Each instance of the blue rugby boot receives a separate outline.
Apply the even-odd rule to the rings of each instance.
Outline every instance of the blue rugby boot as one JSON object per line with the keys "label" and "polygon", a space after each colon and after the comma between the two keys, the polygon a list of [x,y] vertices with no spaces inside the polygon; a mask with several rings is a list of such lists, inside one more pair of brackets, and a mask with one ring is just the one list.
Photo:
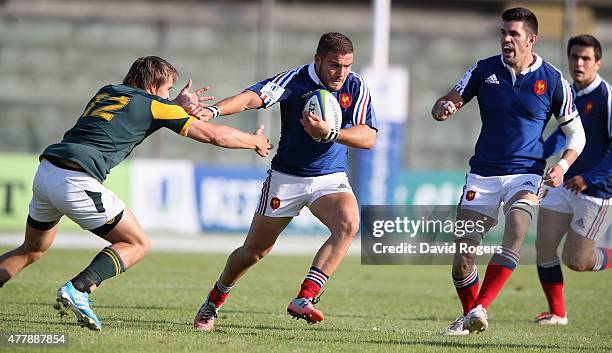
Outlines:
{"label": "blue rugby boot", "polygon": [[69,281],[57,290],[57,302],[53,307],[58,310],[60,316],[68,315],[68,311],[72,311],[75,315],[78,323],[81,327],[86,327],[92,330],[101,331],[101,323],[94,313],[90,305],[89,297],[89,293],[78,291],[73,285],[71,281]]}

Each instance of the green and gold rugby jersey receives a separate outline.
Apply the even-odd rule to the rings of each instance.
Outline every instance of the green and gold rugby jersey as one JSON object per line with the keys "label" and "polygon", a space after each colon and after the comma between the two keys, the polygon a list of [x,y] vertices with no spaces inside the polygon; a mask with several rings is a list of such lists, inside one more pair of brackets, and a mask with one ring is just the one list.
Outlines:
{"label": "green and gold rugby jersey", "polygon": [[195,118],[191,117],[183,108],[166,99],[150,94],[143,90],[123,85],[107,85],[99,90],[97,94],[90,100],[83,113],[72,128],[66,132],[61,142],[47,147],[41,155],[41,159],[47,156],[58,157],[75,162],[94,178],[103,182],[110,170],[121,162],[147,137],[162,127],[168,128],[184,136],[188,128]]}

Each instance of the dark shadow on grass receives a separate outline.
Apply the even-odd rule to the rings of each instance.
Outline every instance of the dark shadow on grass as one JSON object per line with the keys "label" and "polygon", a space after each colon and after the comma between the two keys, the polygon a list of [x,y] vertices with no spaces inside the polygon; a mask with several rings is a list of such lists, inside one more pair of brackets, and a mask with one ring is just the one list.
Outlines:
{"label": "dark shadow on grass", "polygon": [[264,311],[248,310],[224,309],[220,312],[223,314],[239,314],[260,315],[276,315],[283,312],[275,311]]}
{"label": "dark shadow on grass", "polygon": [[[41,325],[46,326],[77,326],[76,321],[67,321],[69,320],[55,322],[43,321],[30,320],[24,319],[15,318],[13,319],[7,320],[3,320],[4,324],[5,323],[13,324],[11,323],[19,324],[23,324],[25,323]],[[18,315],[14,315],[12,316],[16,316]]]}
{"label": "dark shadow on grass", "polygon": [[[100,304],[102,305],[95,304],[95,300],[91,308],[97,309],[95,308],[113,309],[123,309],[156,310],[186,310],[186,307],[172,306],[142,306],[136,305],[132,306],[128,305],[109,305]],[[28,305],[35,306],[48,306],[52,307],[56,302],[29,302],[7,301],[2,302],[8,304]],[[193,308],[194,312],[197,311],[197,308]]]}
{"label": "dark shadow on grass", "polygon": [[262,324],[247,325],[233,324],[228,324],[218,323],[217,327],[220,329],[226,328],[237,329],[266,330],[287,331],[299,331],[310,332],[314,331],[325,332],[358,332],[362,333],[365,331],[363,330],[340,328],[335,328],[324,326],[311,326],[303,322],[296,323],[293,327],[274,326]]}
{"label": "dark shadow on grass", "polygon": [[[524,344],[502,343],[478,343],[462,342],[440,341],[418,341],[396,340],[367,340],[361,342],[372,344],[399,345],[425,345],[443,347],[470,348],[478,349],[487,348],[501,348],[524,349],[550,349],[568,351],[579,350],[577,351],[592,350],[592,347],[570,347],[558,345],[542,344]],[[608,346],[603,349],[610,349]]]}
{"label": "dark shadow on grass", "polygon": [[[92,307],[96,308],[113,309],[121,309],[128,310],[132,309],[143,310],[184,310],[189,309],[185,307],[161,306],[146,306],[136,305],[132,306],[128,305],[98,305],[96,304]],[[198,308],[193,308],[194,312],[196,312]]]}
{"label": "dark shadow on grass", "polygon": [[15,304],[22,305],[41,306],[50,306],[52,307],[55,302],[56,301],[50,302],[29,302],[9,301],[3,301],[4,304]]}
{"label": "dark shadow on grass", "polygon": [[[385,340],[357,340],[349,338],[343,339],[325,337],[324,342],[345,343],[370,344],[374,345],[417,346],[421,345],[426,346],[456,348],[479,349],[496,348],[509,349],[533,349],[563,351],[592,351],[593,347],[583,347],[547,344],[495,343],[469,342],[441,340],[440,341],[428,340],[430,341],[393,339]],[[214,334],[246,336],[254,336],[258,330],[292,331],[299,335],[301,341],[309,341],[315,343],[322,343],[321,339],[308,338],[300,333],[305,331],[346,332],[346,333],[355,332],[363,333],[363,330],[357,330],[337,329],[326,327],[312,328],[306,327],[302,328],[294,327],[281,327],[266,325],[256,325],[252,326],[232,324],[225,324],[215,328]],[[276,340],[293,341],[296,340],[291,337],[276,336]],[[612,347],[599,347],[598,349],[602,351],[611,351]],[[248,330],[243,332],[228,331],[228,329],[239,329]],[[453,340],[456,338],[449,338]]]}
{"label": "dark shadow on grass", "polygon": [[[386,345],[415,346],[422,345],[438,347],[461,348],[483,349],[490,348],[526,349],[544,349],[568,351],[591,351],[592,347],[573,347],[557,345],[543,344],[524,344],[502,343],[473,343],[469,342],[437,341],[402,340],[395,339],[391,339],[389,340],[350,340],[351,343],[359,343],[381,345]],[[326,337],[324,342],[347,343],[349,341],[345,339],[338,339]],[[301,341],[308,341],[320,343],[320,340],[312,339],[306,339],[302,336]],[[294,341],[290,338],[278,337],[276,338],[288,341]],[[602,347],[601,350],[608,350],[612,349],[611,347]]]}
{"label": "dark shadow on grass", "polygon": [[[122,305],[100,304],[93,303],[92,307],[95,311],[96,308],[119,310],[160,310],[179,311],[192,310],[196,312],[198,308],[197,307],[189,308],[182,306],[160,306],[150,305],[146,306],[140,305]],[[265,315],[275,315],[282,314],[285,312],[279,311],[243,310],[234,309],[225,309],[221,311],[220,315],[229,314]],[[364,315],[360,315],[340,313],[329,314],[330,317],[363,319],[374,320],[381,320],[381,314]],[[394,316],[393,320],[410,321],[433,321],[444,320],[446,319],[433,316],[425,317],[406,317]],[[10,304],[41,306],[52,306],[55,302],[29,302],[7,301],[3,303]],[[453,318],[449,318],[449,322],[453,320]]]}
{"label": "dark shadow on grass", "polygon": [[[276,315],[284,313],[279,311],[256,311],[244,310],[228,309],[224,309],[220,312],[223,314],[237,314],[260,315]],[[329,314],[329,317],[344,318],[353,318],[373,320],[380,320],[382,316],[380,314],[364,315],[360,315],[340,313],[336,313],[332,314]],[[395,320],[410,321],[436,321],[440,319],[437,317],[432,316],[426,317],[406,317],[394,316],[393,319]],[[449,320],[452,321],[453,319]]]}

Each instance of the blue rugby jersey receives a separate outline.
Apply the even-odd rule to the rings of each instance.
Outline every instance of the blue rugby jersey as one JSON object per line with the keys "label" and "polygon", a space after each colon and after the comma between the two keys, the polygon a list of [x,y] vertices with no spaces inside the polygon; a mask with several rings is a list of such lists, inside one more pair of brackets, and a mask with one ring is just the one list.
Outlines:
{"label": "blue rugby jersey", "polygon": [[[581,174],[588,186],[582,193],[591,196],[601,198],[612,198],[612,87],[598,75],[596,79],[588,86],[576,93],[575,103],[579,112],[586,136],[586,143],[584,149],[578,158],[565,175],[565,180]],[[545,153],[544,157],[547,158],[554,154],[561,152],[565,144],[565,136],[559,127],[546,140],[544,146]]]}
{"label": "blue rugby jersey", "polygon": [[[272,161],[272,169],[287,174],[306,177],[325,175],[346,170],[348,150],[347,146],[337,143],[319,143],[312,139],[301,124],[302,112],[309,94],[318,89],[326,89],[315,72],[315,64],[306,65],[288,70],[278,75],[262,81],[247,88],[260,96],[264,103],[265,109],[280,101],[281,107],[281,135],[277,152]],[[371,102],[369,90],[363,78],[358,74],[351,72],[340,90],[332,93],[340,104],[343,117],[341,128],[346,128],[357,125],[367,125],[377,130],[376,118]]]}
{"label": "blue rugby jersey", "polygon": [[470,159],[471,173],[483,176],[492,176],[522,174],[543,174],[546,163],[543,154],[543,143],[542,134],[548,121],[553,114],[558,118],[574,118],[577,114],[570,86],[558,69],[546,62],[536,55],[536,62],[517,75],[512,68],[504,63],[501,54],[477,61],[454,87],[466,104],[474,97],[478,98],[482,127],[475,149],[475,155]]}

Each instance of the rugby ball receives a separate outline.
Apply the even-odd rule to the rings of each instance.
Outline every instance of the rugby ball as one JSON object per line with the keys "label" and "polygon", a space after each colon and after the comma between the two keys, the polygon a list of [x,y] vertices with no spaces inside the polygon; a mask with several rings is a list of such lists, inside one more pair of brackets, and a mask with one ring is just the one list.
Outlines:
{"label": "rugby ball", "polygon": [[[331,129],[337,133],[340,129],[342,121],[342,112],[338,102],[331,92],[324,89],[319,89],[314,91],[309,95],[304,107],[304,112],[310,112],[327,122]],[[326,143],[334,141],[336,139],[321,139],[312,137],[318,142]]]}

